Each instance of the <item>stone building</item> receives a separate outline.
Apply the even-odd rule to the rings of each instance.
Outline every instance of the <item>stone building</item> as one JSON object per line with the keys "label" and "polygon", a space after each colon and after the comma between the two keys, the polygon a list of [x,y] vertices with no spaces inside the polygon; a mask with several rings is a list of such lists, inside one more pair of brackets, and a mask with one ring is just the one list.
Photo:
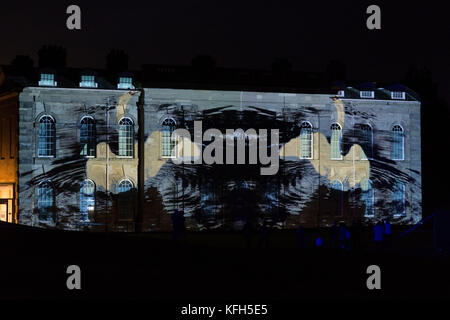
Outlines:
{"label": "stone building", "polygon": [[[166,231],[172,228],[171,215],[177,210],[183,210],[189,230],[240,229],[247,222],[256,225],[266,223],[281,228],[330,226],[335,220],[350,223],[356,220],[371,222],[386,218],[397,224],[417,223],[422,217],[421,193],[420,103],[409,89],[399,86],[377,88],[370,84],[321,93],[278,92],[153,88],[135,90],[129,77],[121,78],[117,86],[103,87],[101,78],[91,74],[82,74],[78,88],[61,87],[52,73],[41,74],[40,85],[24,88],[19,99],[19,223],[43,227],[82,230],[113,231]],[[258,155],[279,152],[274,174],[261,175],[267,164],[249,162],[252,143],[256,141]],[[211,152],[217,159],[221,157],[226,164],[205,162],[204,154],[218,138],[217,130],[223,134],[224,141]],[[245,163],[236,163],[237,140],[243,133]],[[271,135],[266,146],[261,144],[266,136],[263,129],[269,133],[278,129],[279,146]],[[174,140],[170,137],[175,129],[184,129],[190,136]],[[194,138],[196,125],[201,122],[202,127],[200,144]],[[207,133],[207,129],[216,129],[216,134]],[[230,153],[227,143],[231,143],[234,153]]]}

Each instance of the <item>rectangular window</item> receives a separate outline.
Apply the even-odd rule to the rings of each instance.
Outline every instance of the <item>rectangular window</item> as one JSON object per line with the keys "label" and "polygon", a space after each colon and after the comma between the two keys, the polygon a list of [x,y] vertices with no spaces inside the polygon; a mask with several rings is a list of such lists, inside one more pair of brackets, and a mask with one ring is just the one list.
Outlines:
{"label": "rectangular window", "polygon": [[391,92],[391,99],[404,100],[405,100],[405,92],[397,91],[393,91],[395,92]]}
{"label": "rectangular window", "polygon": [[54,80],[54,74],[41,73],[40,80],[38,84],[40,86],[57,86],[57,82],[55,81]]}
{"label": "rectangular window", "polygon": [[95,81],[95,76],[89,75],[82,75],[81,78],[80,87],[95,88],[99,87],[98,86],[98,85]]}
{"label": "rectangular window", "polygon": [[360,97],[363,98],[374,98],[374,91],[360,91]]}
{"label": "rectangular window", "polygon": [[132,83],[132,78],[130,77],[121,77],[119,78],[118,89],[135,89],[135,88]]}

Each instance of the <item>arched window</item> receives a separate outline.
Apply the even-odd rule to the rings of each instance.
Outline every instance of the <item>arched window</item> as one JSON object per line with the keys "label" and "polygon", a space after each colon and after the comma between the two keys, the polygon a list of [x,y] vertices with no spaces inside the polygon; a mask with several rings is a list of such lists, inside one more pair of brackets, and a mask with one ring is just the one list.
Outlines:
{"label": "arched window", "polygon": [[89,219],[89,213],[93,212],[95,208],[95,185],[93,181],[91,180],[86,180],[82,182],[80,190],[80,213],[81,217],[80,217],[82,221],[88,221]]}
{"label": "arched window", "polygon": [[96,145],[96,130],[95,121],[92,117],[86,116],[81,119],[80,125],[80,138],[81,150],[80,155],[90,157],[95,157]]}
{"label": "arched window", "polygon": [[404,158],[404,133],[403,128],[399,125],[394,125],[392,129],[392,160],[403,160]]}
{"label": "arched window", "polygon": [[374,191],[372,187],[372,182],[368,179],[361,181],[361,187],[362,191],[361,198],[365,205],[365,211],[364,215],[367,217],[373,217],[374,215]]}
{"label": "arched window", "polygon": [[361,155],[361,159],[364,160],[372,159],[373,149],[373,133],[372,128],[370,125],[366,124],[362,124],[359,128],[360,138],[360,142],[362,149]]}
{"label": "arched window", "polygon": [[309,122],[303,121],[301,125],[300,134],[300,158],[305,159],[312,159],[313,151],[313,143],[312,126]]}
{"label": "arched window", "polygon": [[122,118],[119,122],[119,156],[132,157],[134,152],[134,121],[129,118]]}
{"label": "arched window", "polygon": [[45,115],[40,118],[39,122],[38,143],[38,157],[54,157],[56,148],[55,147],[56,138],[55,137],[55,120],[50,115]]}
{"label": "arched window", "polygon": [[53,187],[49,181],[43,181],[38,185],[37,190],[37,205],[38,209],[39,219],[45,221],[51,221],[53,217],[54,207],[54,191]]}
{"label": "arched window", "polygon": [[161,151],[162,157],[171,158],[175,157],[175,141],[171,139],[171,136],[176,127],[176,123],[174,119],[170,118],[166,118],[162,123],[161,140]]}
{"label": "arched window", "polygon": [[334,215],[338,216],[342,216],[343,212],[343,185],[341,181],[339,180],[333,180],[331,183],[331,197],[336,204],[335,208]]}
{"label": "arched window", "polygon": [[338,160],[342,159],[342,155],[341,151],[342,145],[342,131],[341,126],[337,123],[333,123],[331,126],[331,159]]}
{"label": "arched window", "polygon": [[119,219],[126,220],[132,219],[134,215],[134,211],[133,209],[134,205],[133,192],[133,183],[129,180],[126,179],[121,181],[118,186],[118,201]]}
{"label": "arched window", "polygon": [[401,216],[405,214],[405,184],[401,182],[396,182],[393,187],[393,196],[394,216]]}

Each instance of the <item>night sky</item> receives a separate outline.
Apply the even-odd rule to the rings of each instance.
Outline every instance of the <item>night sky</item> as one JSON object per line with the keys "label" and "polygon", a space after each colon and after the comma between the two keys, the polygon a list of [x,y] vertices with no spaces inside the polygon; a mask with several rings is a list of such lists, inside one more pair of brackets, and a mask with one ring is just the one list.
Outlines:
{"label": "night sky", "polygon": [[[410,64],[429,68],[439,86],[440,94],[449,100],[450,96],[446,91],[449,86],[450,23],[443,2],[432,4],[428,2],[414,3],[407,1],[374,2],[370,1],[329,1],[293,2],[273,1],[269,2],[233,1],[94,1],[2,1],[0,5],[0,24],[2,32],[2,44],[0,48],[0,64],[9,64],[16,54],[29,55],[37,62],[37,52],[43,44],[58,44],[68,48],[68,66],[81,67],[105,67],[105,54],[112,48],[124,49],[130,55],[130,69],[139,68],[144,63],[186,65],[196,54],[209,54],[213,56],[218,66],[269,69],[274,58],[287,58],[292,62],[294,69],[309,71],[324,71],[327,63],[332,59],[339,59],[347,65],[348,78],[359,80],[375,80],[390,81],[401,80]],[[71,4],[80,5],[82,13],[82,31],[71,31],[66,28],[66,8]],[[381,7],[382,30],[368,30],[366,26],[366,7],[372,3]]]}

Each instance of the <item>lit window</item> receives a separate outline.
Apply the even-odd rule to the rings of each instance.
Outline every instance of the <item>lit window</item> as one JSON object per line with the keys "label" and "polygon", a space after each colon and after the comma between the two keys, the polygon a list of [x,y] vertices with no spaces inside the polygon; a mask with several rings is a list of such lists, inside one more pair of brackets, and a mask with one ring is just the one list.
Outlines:
{"label": "lit window", "polygon": [[391,99],[404,100],[405,100],[405,92],[399,91],[394,91],[392,92],[391,93]]}
{"label": "lit window", "polygon": [[373,217],[374,215],[374,191],[372,187],[372,183],[370,180],[366,179],[361,182],[361,187],[362,191],[361,198],[365,205],[365,211],[364,215],[367,217]]}
{"label": "lit window", "polygon": [[374,91],[360,91],[360,97],[363,98],[374,98]]}
{"label": "lit window", "polygon": [[98,83],[95,82],[95,76],[91,75],[82,75],[81,77],[81,81],[79,85],[81,87],[93,88],[97,88],[98,87]]}
{"label": "lit window", "polygon": [[118,89],[135,89],[135,88],[132,83],[132,78],[130,77],[119,77]]}
{"label": "lit window", "polygon": [[129,180],[123,180],[119,183],[118,190],[118,203],[119,215],[119,219],[129,219],[133,218],[134,214],[133,209],[133,203],[134,201],[132,193],[133,191],[133,183]]}
{"label": "lit window", "polygon": [[89,221],[89,213],[93,213],[95,209],[95,185],[93,181],[89,180],[85,180],[81,185],[80,192],[80,220],[83,221]]}
{"label": "lit window", "polygon": [[333,123],[331,126],[331,159],[338,160],[342,159],[341,149],[342,147],[342,131],[341,126],[337,123]]}
{"label": "lit window", "polygon": [[55,133],[55,123],[54,119],[50,116],[46,115],[41,117],[39,121],[38,144],[38,157],[55,157],[55,144],[56,140]]}
{"label": "lit window", "polygon": [[339,90],[337,93],[337,97],[345,97],[345,91],[343,90]]}
{"label": "lit window", "polygon": [[95,120],[91,117],[83,117],[80,123],[81,124],[80,131],[80,138],[81,150],[80,155],[88,157],[95,157],[96,145],[96,129]]}
{"label": "lit window", "polygon": [[394,216],[401,216],[405,214],[405,187],[404,183],[400,182],[396,182],[393,187],[393,200],[394,212]]}
{"label": "lit window", "polygon": [[175,142],[172,138],[172,134],[175,130],[176,124],[175,120],[171,118],[168,118],[163,121],[162,125],[161,138],[161,147],[162,157],[171,158],[175,157]]}
{"label": "lit window", "polygon": [[312,127],[310,123],[305,121],[303,121],[301,125],[300,134],[300,158],[305,159],[312,159],[313,141]]}
{"label": "lit window", "polygon": [[54,205],[54,191],[52,186],[49,181],[44,181],[38,185],[37,191],[38,205],[38,209],[39,219],[43,221],[51,221],[53,217]]}
{"label": "lit window", "polygon": [[119,156],[133,157],[134,145],[134,125],[133,121],[129,118],[122,118],[119,122]]}
{"label": "lit window", "polygon": [[57,86],[57,82],[54,79],[54,74],[42,73],[41,73],[40,77],[39,86]]}
{"label": "lit window", "polygon": [[359,128],[360,138],[360,144],[362,149],[361,154],[361,159],[364,160],[372,159],[373,147],[373,135],[372,128],[370,125],[366,124],[362,124]]}
{"label": "lit window", "polygon": [[336,203],[334,214],[334,215],[339,216],[341,216],[343,212],[343,185],[341,181],[339,180],[335,180],[331,182],[331,197]]}
{"label": "lit window", "polygon": [[404,133],[403,128],[399,125],[394,125],[392,129],[392,160],[403,160],[404,158]]}

